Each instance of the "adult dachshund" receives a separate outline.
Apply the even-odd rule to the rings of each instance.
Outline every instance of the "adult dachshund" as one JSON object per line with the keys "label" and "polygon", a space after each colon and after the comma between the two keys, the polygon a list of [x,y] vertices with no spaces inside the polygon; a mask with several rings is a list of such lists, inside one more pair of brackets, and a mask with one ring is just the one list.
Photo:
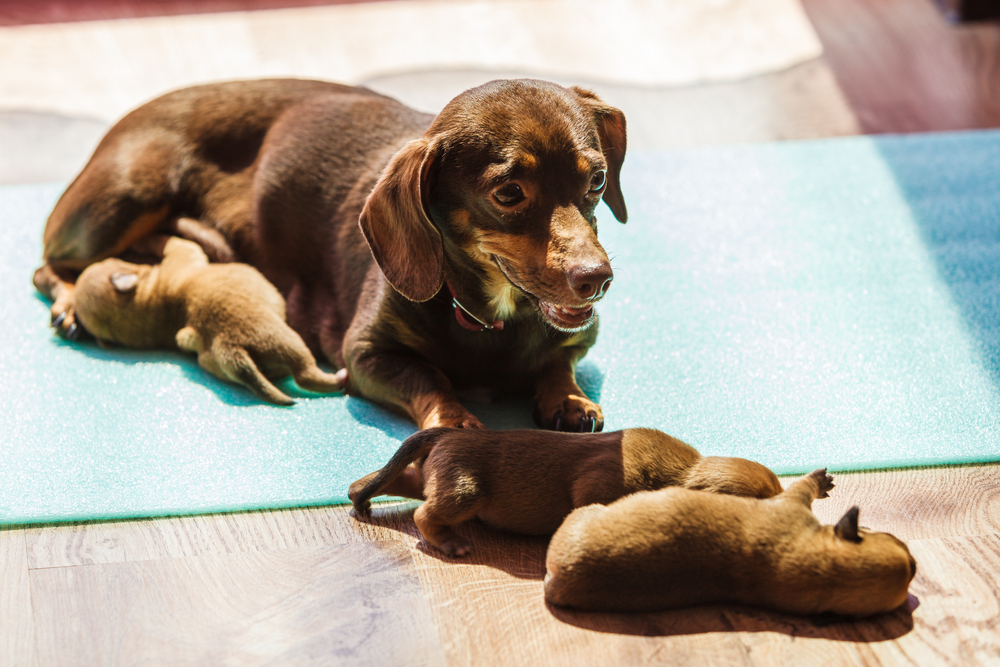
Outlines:
{"label": "adult dachshund", "polygon": [[257,267],[287,298],[288,321],[314,351],[348,374],[347,391],[409,415],[421,427],[481,427],[481,422],[457,401],[456,389],[479,387],[502,393],[534,393],[534,418],[541,427],[558,430],[601,430],[604,415],[575,383],[575,366],[597,338],[594,304],[604,296],[614,275],[598,239],[595,209],[602,198],[621,223],[627,216],[618,178],[626,147],[625,117],[589,91],[533,80],[498,80],[460,94],[435,118],[366,89],[308,80],[261,80],[204,85],[167,94],[128,114],[107,133],[87,165],[57,202],[44,231],[44,264],[35,274],[34,285],[52,300],[53,325],[71,338],[82,329],[74,317],[73,283],[78,272],[96,261],[126,253],[136,240],[165,231],[199,242],[213,261],[242,261]]}

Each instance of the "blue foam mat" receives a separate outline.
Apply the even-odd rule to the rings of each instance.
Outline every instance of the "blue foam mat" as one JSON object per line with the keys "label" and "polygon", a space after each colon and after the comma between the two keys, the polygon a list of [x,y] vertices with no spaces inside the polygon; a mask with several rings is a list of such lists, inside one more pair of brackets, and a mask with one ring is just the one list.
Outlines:
{"label": "blue foam mat", "polygon": [[[820,466],[841,469],[1000,460],[1000,133],[991,131],[902,137],[856,138],[629,155],[622,179],[631,219],[622,227],[602,208],[601,237],[617,273],[614,285],[602,306],[600,341],[579,368],[580,384],[604,406],[607,430],[651,425],[683,438],[706,454],[743,456],[761,461],[779,473],[801,473]],[[381,466],[414,426],[356,397],[306,395],[290,410],[261,404],[246,392],[217,381],[181,352],[104,351],[91,343],[64,343],[48,329],[48,304],[35,294],[29,279],[40,258],[42,227],[61,185],[0,187],[0,317],[0,403],[0,523],[146,516],[343,502],[350,480]],[[530,427],[527,401],[468,405],[492,428]]]}

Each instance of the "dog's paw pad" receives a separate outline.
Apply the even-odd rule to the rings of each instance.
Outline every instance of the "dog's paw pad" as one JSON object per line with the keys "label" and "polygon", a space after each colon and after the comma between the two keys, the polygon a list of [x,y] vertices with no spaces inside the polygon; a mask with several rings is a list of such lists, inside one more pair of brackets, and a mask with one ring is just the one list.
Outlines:
{"label": "dog's paw pad", "polygon": [[575,432],[598,432],[603,430],[604,421],[600,406],[583,396],[577,395],[571,395],[545,408],[542,401],[537,401],[533,412],[536,423],[542,428],[558,431]]}

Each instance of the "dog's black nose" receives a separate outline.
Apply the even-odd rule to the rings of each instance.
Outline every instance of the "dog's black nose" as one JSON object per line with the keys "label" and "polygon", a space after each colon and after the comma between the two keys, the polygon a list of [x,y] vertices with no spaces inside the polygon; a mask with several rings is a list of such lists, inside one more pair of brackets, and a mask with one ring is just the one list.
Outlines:
{"label": "dog's black nose", "polygon": [[590,300],[595,300],[604,296],[613,279],[613,273],[608,261],[594,265],[572,267],[568,272],[568,278],[570,286],[579,297]]}

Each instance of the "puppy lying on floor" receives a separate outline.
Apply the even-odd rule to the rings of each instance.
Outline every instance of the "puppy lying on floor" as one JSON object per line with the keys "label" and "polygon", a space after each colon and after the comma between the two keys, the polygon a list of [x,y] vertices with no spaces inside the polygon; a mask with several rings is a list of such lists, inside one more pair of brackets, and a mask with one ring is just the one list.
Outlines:
{"label": "puppy lying on floor", "polygon": [[358,514],[369,513],[371,497],[386,494],[426,500],[414,513],[415,523],[426,540],[450,556],[469,554],[469,544],[451,528],[477,516],[494,527],[519,534],[552,534],[572,509],[593,503],[608,503],[636,491],[657,489],[670,485],[766,499],[783,491],[777,477],[766,467],[742,458],[702,457],[694,448],[660,431],[642,428],[599,434],[573,434],[528,430],[494,431],[436,428],[417,432],[406,440],[384,468],[352,483],[348,494]]}
{"label": "puppy lying on floor", "polygon": [[861,617],[895,609],[904,602],[917,565],[904,544],[890,534],[858,530],[858,507],[850,509],[836,526],[821,526],[811,511],[812,500],[826,496],[834,484],[824,468],[799,480],[778,496],[765,500],[729,497],[677,488],[635,494],[607,506],[593,505],[574,510],[554,535],[546,557],[545,599],[552,604],[591,610],[618,611],[645,611],[729,601],[796,613],[834,613]]}
{"label": "puppy lying on floor", "polygon": [[346,370],[334,375],[321,371],[303,341],[285,322],[285,302],[277,290],[256,270],[244,264],[210,264],[199,244],[179,238],[162,236],[146,239],[141,250],[164,258],[160,265],[139,265],[112,258],[90,266],[81,274],[76,285],[76,318],[104,345],[111,343],[138,348],[178,348],[197,353],[200,366],[224,380],[243,384],[261,398],[283,406],[295,403],[267,379],[292,375],[301,387],[316,392],[335,392],[343,390]]}

